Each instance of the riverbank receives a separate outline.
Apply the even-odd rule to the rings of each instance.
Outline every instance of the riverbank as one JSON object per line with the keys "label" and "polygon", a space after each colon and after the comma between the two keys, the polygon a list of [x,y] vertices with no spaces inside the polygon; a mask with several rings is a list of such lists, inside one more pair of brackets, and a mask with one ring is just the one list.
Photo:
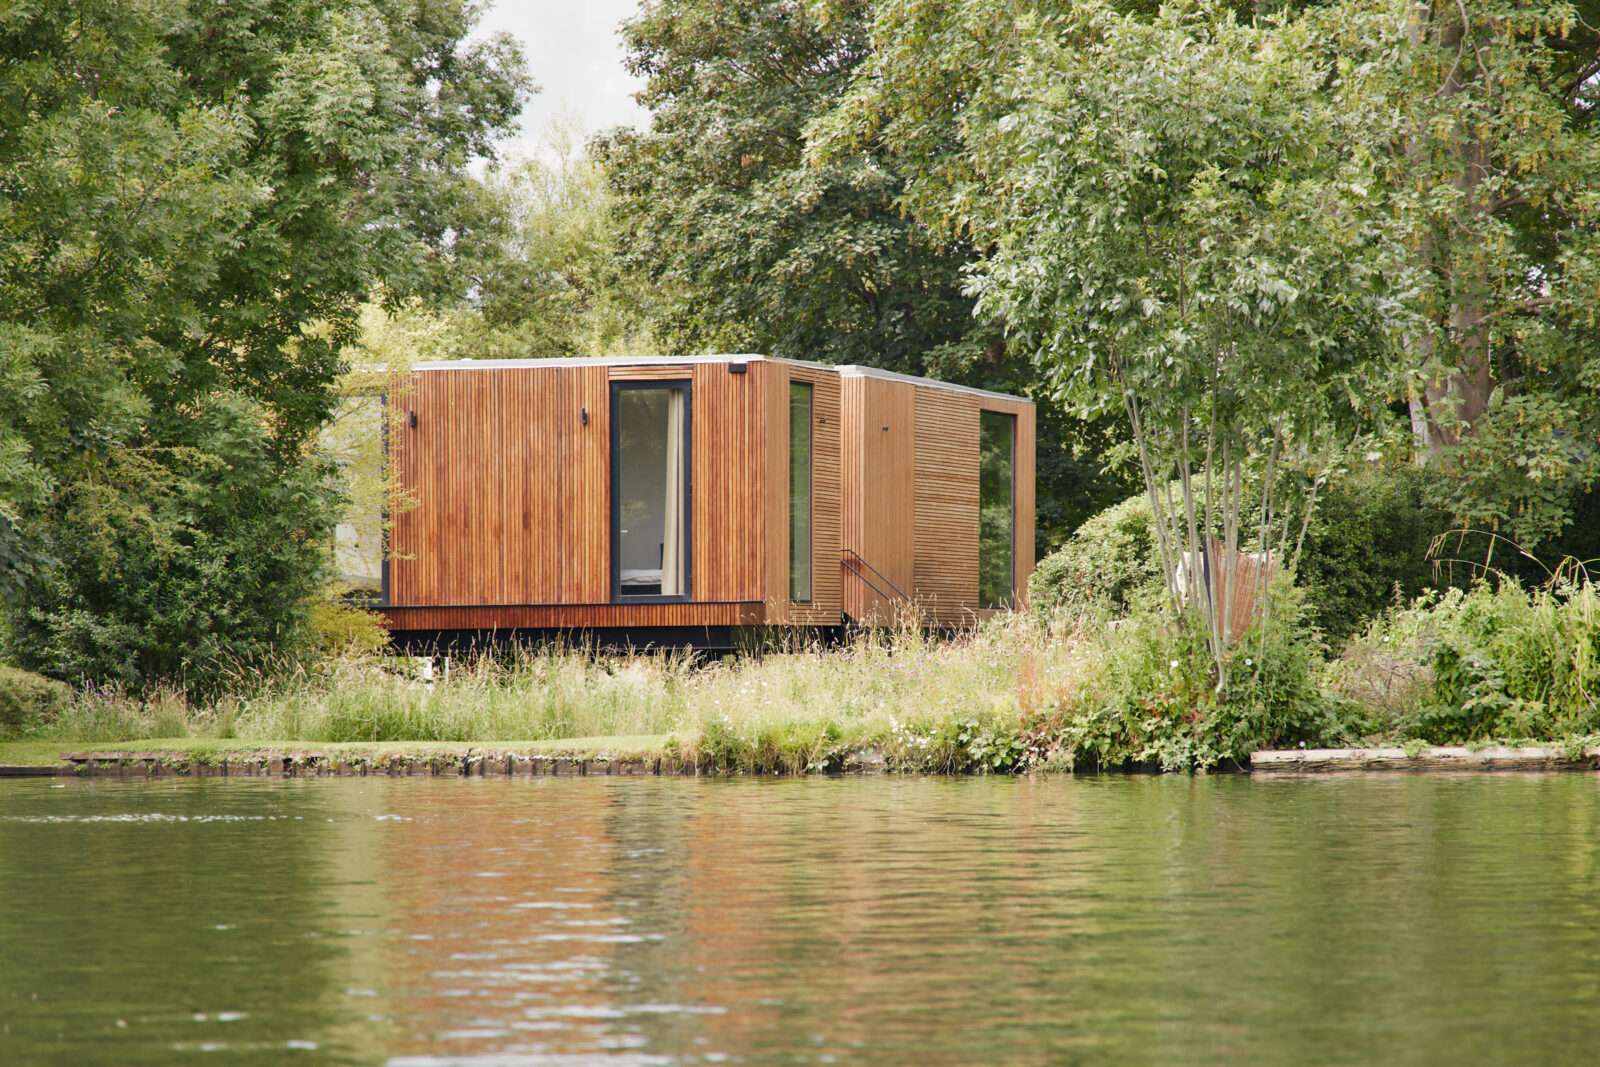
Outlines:
{"label": "riverbank", "polygon": [[487,751],[567,758],[644,755],[704,772],[759,774],[836,773],[879,763],[886,772],[934,774],[1237,769],[1259,751],[1390,751],[1411,761],[1422,746],[1539,746],[1575,757],[1600,740],[1600,700],[1593,688],[1600,613],[1590,600],[1483,587],[1398,610],[1375,624],[1330,659],[1315,632],[1297,626],[1291,597],[1266,632],[1252,631],[1234,651],[1226,691],[1218,692],[1210,656],[1197,632],[1155,612],[1114,622],[1007,615],[951,637],[916,630],[863,633],[841,646],[810,642],[800,633],[740,656],[711,659],[685,652],[616,654],[575,646],[502,649],[434,662],[427,673],[411,657],[353,652],[267,672],[245,671],[210,696],[158,690],[137,695],[37,680],[33,702],[12,700],[10,737],[38,756],[12,766],[50,765],[63,751],[172,752],[215,763],[230,753],[412,754],[449,763]]}
{"label": "riverbank", "polygon": [[[186,738],[153,740],[133,746],[112,743],[70,746],[57,742],[0,742],[0,778],[45,776],[134,777],[314,777],[323,776],[542,777],[634,775],[721,775],[742,773],[685,750],[673,736],[604,737],[488,745],[355,742],[314,745]],[[1261,750],[1229,770],[1257,774],[1350,772],[1527,771],[1600,771],[1600,746],[1483,745]],[[887,773],[893,769],[878,749],[863,749],[845,754],[831,773]],[[1157,768],[1134,767],[1119,769],[1141,771]]]}

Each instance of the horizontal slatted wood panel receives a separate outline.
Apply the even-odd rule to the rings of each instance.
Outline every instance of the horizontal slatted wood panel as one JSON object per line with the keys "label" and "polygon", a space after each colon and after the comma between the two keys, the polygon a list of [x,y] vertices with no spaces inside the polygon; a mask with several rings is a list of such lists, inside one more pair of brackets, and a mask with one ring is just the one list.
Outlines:
{"label": "horizontal slatted wood panel", "polygon": [[656,365],[638,365],[636,366],[614,366],[609,369],[609,376],[613,381],[636,380],[672,380],[693,379],[693,367],[689,365],[668,366]]}
{"label": "horizontal slatted wood panel", "polygon": [[392,607],[382,610],[390,630],[485,630],[525,628],[596,628],[751,625],[763,622],[765,613],[761,603],[702,604],[698,603],[661,603],[653,604],[625,604]]}
{"label": "horizontal slatted wood panel", "polygon": [[944,626],[971,622],[979,605],[979,468],[980,442],[978,397],[946,390],[918,387],[916,392],[914,597],[923,616]]}

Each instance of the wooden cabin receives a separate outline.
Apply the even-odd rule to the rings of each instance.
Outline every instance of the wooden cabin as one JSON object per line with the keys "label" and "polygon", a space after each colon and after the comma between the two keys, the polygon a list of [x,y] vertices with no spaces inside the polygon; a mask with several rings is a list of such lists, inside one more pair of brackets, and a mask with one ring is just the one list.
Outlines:
{"label": "wooden cabin", "polygon": [[415,366],[389,433],[389,456],[411,505],[393,516],[379,607],[397,635],[523,630],[585,631],[635,640],[725,646],[738,628],[780,624],[826,627],[889,622],[909,611],[929,624],[956,626],[1021,602],[1034,564],[1035,411],[1027,399],[859,367],[840,367],[755,356],[438,362]]}

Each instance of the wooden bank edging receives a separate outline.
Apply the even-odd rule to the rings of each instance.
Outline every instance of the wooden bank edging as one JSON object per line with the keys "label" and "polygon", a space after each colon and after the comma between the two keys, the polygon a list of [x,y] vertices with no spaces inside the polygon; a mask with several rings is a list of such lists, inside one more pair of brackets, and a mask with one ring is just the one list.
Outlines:
{"label": "wooden bank edging", "polygon": [[204,757],[179,753],[104,751],[62,754],[63,763],[47,770],[66,776],[312,777],[337,776],[546,777],[699,775],[715,773],[714,769],[672,756],[567,756],[508,752],[485,749],[456,752],[348,754],[307,751],[230,753],[224,756]]}
{"label": "wooden bank edging", "polygon": [[1600,770],[1600,747],[1590,746],[1579,751],[1549,746],[1488,746],[1477,748],[1458,746],[1430,746],[1408,752],[1400,747],[1277,750],[1258,751],[1251,756],[1250,769],[1254,773],[1349,771],[1403,771]]}
{"label": "wooden bank edging", "polygon": [[[49,765],[0,765],[0,778],[43,777],[276,777],[378,776],[487,777],[719,776],[731,773],[711,763],[671,754],[585,755],[541,754],[490,749],[425,752],[332,753],[312,750],[265,750],[199,754],[170,751],[101,751],[61,753],[61,762]],[[1546,746],[1433,746],[1409,751],[1399,747],[1269,750],[1255,752],[1243,772],[1263,774],[1375,771],[1517,771],[1600,770],[1600,745],[1577,750]],[[844,761],[845,772],[872,773],[887,770],[880,754],[865,752]]]}

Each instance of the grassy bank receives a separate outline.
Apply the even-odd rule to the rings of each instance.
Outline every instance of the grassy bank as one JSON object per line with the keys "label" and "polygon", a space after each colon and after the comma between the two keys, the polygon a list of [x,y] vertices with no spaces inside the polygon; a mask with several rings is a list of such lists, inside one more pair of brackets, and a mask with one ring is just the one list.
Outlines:
{"label": "grassy bank", "polygon": [[804,645],[706,663],[684,654],[607,655],[580,648],[523,649],[453,660],[448,673],[425,681],[410,660],[368,653],[339,656],[277,675],[241,673],[220,699],[198,704],[171,692],[138,699],[112,692],[79,691],[18,729],[0,761],[52,760],[61,750],[96,746],[174,749],[439,744],[663,753],[726,770],[800,773],[838,770],[864,752],[891,771],[986,772],[1141,765],[1173,770],[1224,766],[1262,748],[1537,742],[1571,746],[1600,733],[1600,605],[1588,586],[1527,591],[1505,584],[1433,596],[1389,612],[1331,657],[1301,616],[1294,589],[1282,589],[1271,631],[1249,633],[1235,648],[1227,693],[1215,693],[1203,639],[1156,613],[1111,622],[1007,616],[953,638],[933,638],[914,630],[862,635],[843,647]]}

